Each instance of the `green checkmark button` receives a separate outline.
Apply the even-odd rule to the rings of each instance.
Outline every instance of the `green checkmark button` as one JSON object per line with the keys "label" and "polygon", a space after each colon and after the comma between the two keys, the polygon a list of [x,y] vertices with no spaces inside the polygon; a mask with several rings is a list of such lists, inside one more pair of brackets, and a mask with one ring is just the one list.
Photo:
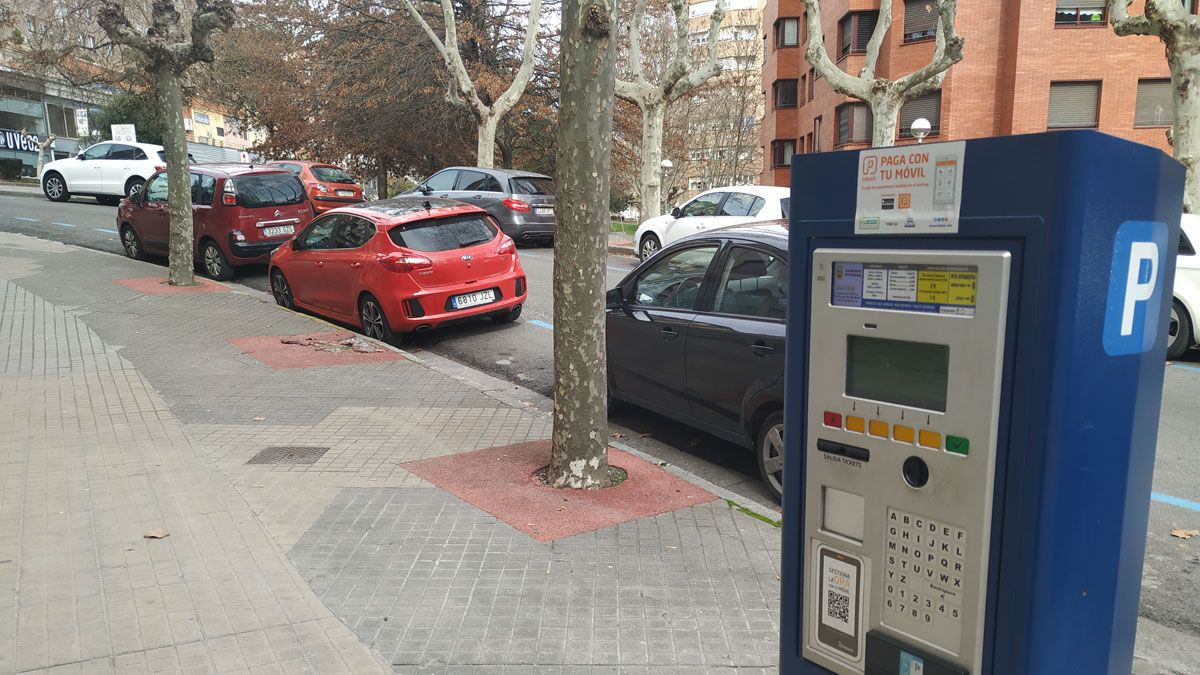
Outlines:
{"label": "green checkmark button", "polygon": [[969,454],[969,440],[965,438],[951,435],[946,436],[946,451],[965,456]]}

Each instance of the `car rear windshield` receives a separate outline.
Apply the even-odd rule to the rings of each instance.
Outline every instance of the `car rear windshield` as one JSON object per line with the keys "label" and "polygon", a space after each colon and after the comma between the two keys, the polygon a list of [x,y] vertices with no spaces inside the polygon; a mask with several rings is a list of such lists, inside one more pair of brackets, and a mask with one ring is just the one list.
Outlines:
{"label": "car rear windshield", "polygon": [[389,235],[395,244],[412,250],[427,252],[442,252],[477,245],[492,240],[496,235],[496,229],[487,216],[481,214],[431,220],[425,220],[391,229]]}
{"label": "car rear windshield", "polygon": [[161,162],[166,163],[167,159],[166,158],[165,151],[164,151],[159,150],[157,154]]}
{"label": "car rear windshield", "polygon": [[297,204],[303,202],[306,198],[303,185],[295,175],[279,173],[280,174],[266,174],[237,176],[232,179],[234,184],[240,205],[249,208],[257,208]]}
{"label": "car rear windshield", "polygon": [[533,195],[542,195],[553,196],[555,193],[555,185],[553,180],[549,178],[519,177],[514,177],[509,180],[514,194]]}
{"label": "car rear windshield", "polygon": [[780,200],[781,208],[781,216],[786,219],[790,219],[790,198],[783,198]]}
{"label": "car rear windshield", "polygon": [[335,167],[315,166],[310,168],[311,173],[319,180],[327,182],[345,184],[354,184],[354,180],[346,173],[342,169]]}

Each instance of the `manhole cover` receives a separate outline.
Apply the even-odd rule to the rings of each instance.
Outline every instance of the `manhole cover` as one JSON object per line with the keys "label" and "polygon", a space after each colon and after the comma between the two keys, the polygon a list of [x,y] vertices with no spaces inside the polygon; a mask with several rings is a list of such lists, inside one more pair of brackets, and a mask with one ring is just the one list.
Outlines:
{"label": "manhole cover", "polygon": [[325,447],[283,446],[281,447],[269,447],[260,452],[250,459],[246,464],[313,464],[330,449]]}

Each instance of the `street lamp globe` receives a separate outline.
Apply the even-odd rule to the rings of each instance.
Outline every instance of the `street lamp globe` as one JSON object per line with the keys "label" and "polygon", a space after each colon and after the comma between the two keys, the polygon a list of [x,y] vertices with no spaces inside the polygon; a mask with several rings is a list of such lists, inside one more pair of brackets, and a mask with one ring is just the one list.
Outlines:
{"label": "street lamp globe", "polygon": [[673,162],[668,159],[663,159],[660,163],[661,168],[665,169],[669,169],[673,167]]}
{"label": "street lamp globe", "polygon": [[929,120],[923,117],[915,119],[911,126],[911,135],[917,139],[918,143],[922,143],[925,138],[930,134],[932,126]]}

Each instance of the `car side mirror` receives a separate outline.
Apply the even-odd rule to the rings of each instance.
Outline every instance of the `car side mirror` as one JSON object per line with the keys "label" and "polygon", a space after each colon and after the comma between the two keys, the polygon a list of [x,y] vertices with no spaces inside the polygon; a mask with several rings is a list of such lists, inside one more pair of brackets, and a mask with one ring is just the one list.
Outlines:
{"label": "car side mirror", "polygon": [[80,151],[76,156],[76,159],[82,161],[86,160],[84,153],[84,152]]}
{"label": "car side mirror", "polygon": [[290,244],[293,250],[298,251],[303,249],[303,246],[299,238],[295,238],[291,240]]}
{"label": "car side mirror", "polygon": [[432,194],[432,191],[427,185],[423,184],[418,186],[417,190],[423,194],[423,195],[428,196]]}
{"label": "car side mirror", "polygon": [[625,306],[626,302],[625,296],[622,288],[619,287],[608,290],[606,294],[606,309],[619,309]]}
{"label": "car side mirror", "polygon": [[682,217],[682,210],[678,206],[671,208],[670,214],[672,217],[677,219]]}

